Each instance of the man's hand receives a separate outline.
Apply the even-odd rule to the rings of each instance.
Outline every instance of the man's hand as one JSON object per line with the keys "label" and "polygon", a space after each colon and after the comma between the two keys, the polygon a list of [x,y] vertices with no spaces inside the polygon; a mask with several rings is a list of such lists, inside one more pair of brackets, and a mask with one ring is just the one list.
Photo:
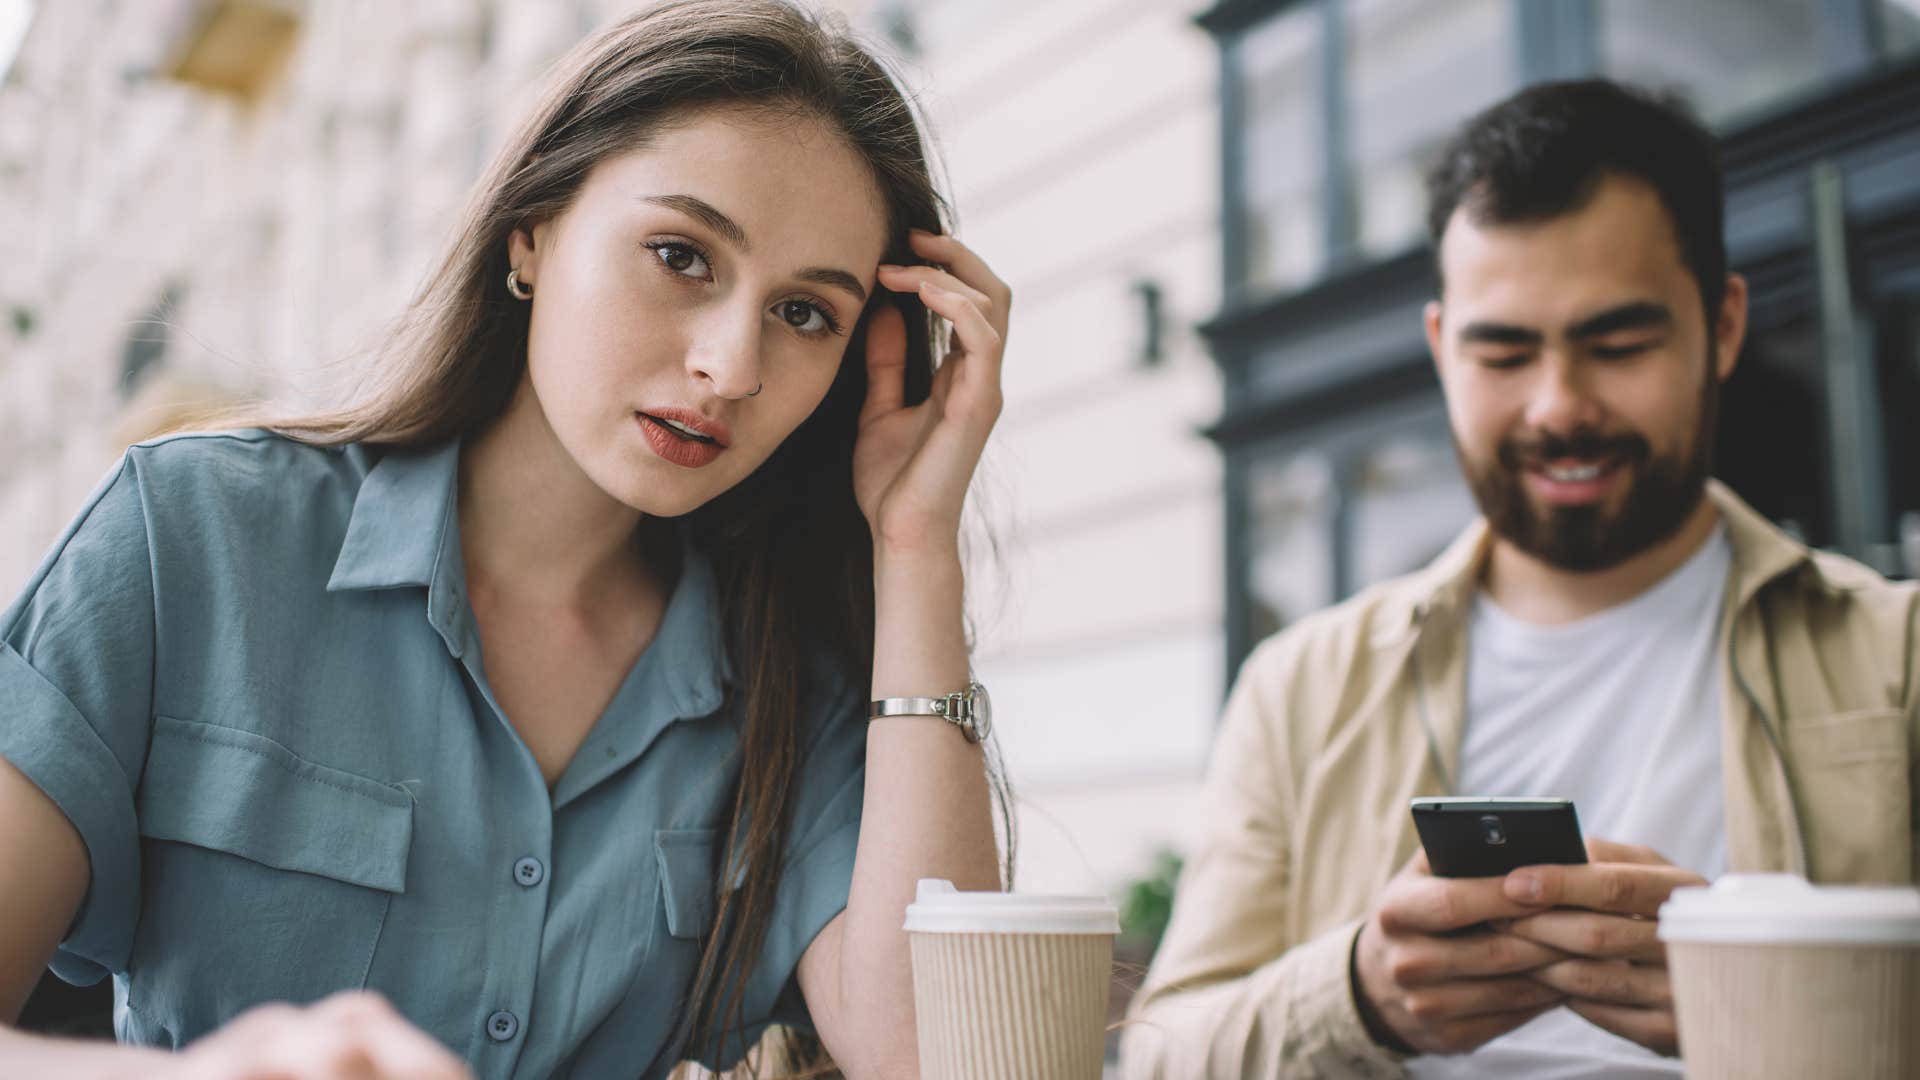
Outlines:
{"label": "man's hand", "polygon": [[1566,959],[1565,951],[1484,927],[1491,921],[1536,917],[1548,905],[1516,901],[1505,895],[1503,878],[1445,879],[1433,876],[1422,851],[1390,882],[1357,939],[1354,962],[1356,1001],[1371,1026],[1386,1029],[1406,1047],[1418,1052],[1465,1053],[1527,1022],[1564,1001],[1567,993],[1529,975]]}
{"label": "man's hand", "polygon": [[1703,877],[1673,865],[1648,848],[1589,839],[1589,864],[1536,866],[1516,870],[1505,879],[1504,895],[1510,902],[1557,908],[1504,923],[1505,934],[1568,954],[1568,958],[1530,973],[1530,978],[1567,996],[1569,1008],[1597,1026],[1664,1054],[1678,1054],[1678,1035],[1664,944],[1657,938],[1657,911],[1676,887],[1707,884]]}

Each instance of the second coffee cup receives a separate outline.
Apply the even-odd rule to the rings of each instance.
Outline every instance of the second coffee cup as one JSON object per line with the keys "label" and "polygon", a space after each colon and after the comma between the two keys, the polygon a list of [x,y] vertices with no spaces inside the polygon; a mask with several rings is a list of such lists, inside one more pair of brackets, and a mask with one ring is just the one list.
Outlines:
{"label": "second coffee cup", "polygon": [[1104,1056],[1104,1027],[1118,912],[1106,898],[956,891],[951,882],[923,879],[904,925],[910,936],[922,1080],[1099,1080]]}
{"label": "second coffee cup", "polygon": [[1714,886],[1677,889],[1660,911],[1659,935],[1667,946],[1683,1056],[1689,1080],[1769,1080],[1773,1078],[1846,1077],[1850,1080],[1907,1080],[1920,1074],[1920,986],[1920,890],[1901,887],[1820,887],[1792,875],[1725,875]]}

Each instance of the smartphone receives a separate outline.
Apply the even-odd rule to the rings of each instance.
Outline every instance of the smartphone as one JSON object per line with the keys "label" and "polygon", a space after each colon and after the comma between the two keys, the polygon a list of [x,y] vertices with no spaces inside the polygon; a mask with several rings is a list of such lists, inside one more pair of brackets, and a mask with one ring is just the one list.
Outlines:
{"label": "smartphone", "polygon": [[1433,874],[1440,877],[1463,878],[1502,876],[1519,867],[1544,864],[1582,864],[1588,862],[1574,804],[1571,800],[1483,797],[1432,797],[1412,799],[1411,813]]}

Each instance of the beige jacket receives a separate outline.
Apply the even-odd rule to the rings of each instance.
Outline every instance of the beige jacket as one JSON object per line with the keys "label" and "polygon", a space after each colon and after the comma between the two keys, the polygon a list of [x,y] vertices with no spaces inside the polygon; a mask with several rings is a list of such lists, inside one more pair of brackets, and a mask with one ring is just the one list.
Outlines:
{"label": "beige jacket", "polygon": [[[1467,615],[1489,544],[1485,523],[1475,526],[1426,570],[1377,586],[1266,641],[1247,661],[1224,712],[1207,783],[1206,831],[1181,878],[1173,920],[1123,1034],[1123,1075],[1128,1079],[1398,1077],[1401,1060],[1371,1042],[1356,1011],[1349,982],[1350,955],[1359,926],[1379,891],[1417,847],[1407,804],[1415,796],[1449,794],[1463,732]],[[1920,745],[1920,586],[1890,582],[1846,558],[1807,551],[1717,484],[1710,492],[1727,525],[1734,555],[1720,644],[1727,841],[1733,871],[1792,870],[1828,882],[1913,882],[1919,858],[1915,777]]]}

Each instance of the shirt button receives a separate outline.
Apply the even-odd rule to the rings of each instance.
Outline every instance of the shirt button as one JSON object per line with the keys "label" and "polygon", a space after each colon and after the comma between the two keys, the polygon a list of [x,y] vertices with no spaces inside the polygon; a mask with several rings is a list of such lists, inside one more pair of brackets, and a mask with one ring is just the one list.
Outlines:
{"label": "shirt button", "polygon": [[516,1015],[504,1009],[492,1013],[487,1022],[487,1034],[494,1042],[505,1042],[514,1038],[519,1028],[519,1021]]}
{"label": "shirt button", "polygon": [[522,886],[530,888],[539,884],[544,878],[544,866],[539,860],[532,857],[523,857],[514,864],[513,872],[516,882]]}

